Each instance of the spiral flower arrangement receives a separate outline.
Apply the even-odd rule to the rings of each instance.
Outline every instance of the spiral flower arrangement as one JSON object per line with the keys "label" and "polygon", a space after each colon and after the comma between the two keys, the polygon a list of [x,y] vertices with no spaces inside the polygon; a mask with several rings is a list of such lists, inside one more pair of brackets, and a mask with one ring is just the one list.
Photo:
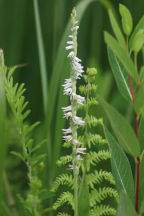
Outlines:
{"label": "spiral flower arrangement", "polygon": [[64,113],[64,117],[68,120],[69,119],[70,124],[69,128],[65,129],[63,129],[63,139],[67,142],[71,142],[72,146],[72,165],[69,166],[69,169],[73,170],[74,180],[74,206],[75,216],[79,215],[78,214],[78,185],[79,165],[78,167],[79,160],[82,160],[81,155],[82,154],[86,154],[86,148],[84,148],[80,147],[82,143],[77,139],[77,130],[79,126],[83,126],[85,123],[82,119],[81,117],[77,116],[77,111],[79,107],[83,105],[85,98],[81,96],[76,93],[76,81],[81,78],[84,71],[82,64],[81,66],[81,61],[77,56],[77,31],[79,27],[78,25],[78,21],[76,19],[76,11],[74,8],[71,15],[72,19],[72,22],[71,35],[69,35],[70,41],[67,41],[67,45],[65,49],[69,51],[68,58],[70,59],[71,65],[70,79],[65,79],[65,82],[63,86],[64,88],[64,94],[69,96],[70,98],[70,105],[66,107],[63,107],[62,109]]}

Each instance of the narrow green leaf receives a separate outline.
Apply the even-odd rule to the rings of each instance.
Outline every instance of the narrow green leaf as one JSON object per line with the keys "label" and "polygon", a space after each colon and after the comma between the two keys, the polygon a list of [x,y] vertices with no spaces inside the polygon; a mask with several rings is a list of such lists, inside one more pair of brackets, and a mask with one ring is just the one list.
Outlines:
{"label": "narrow green leaf", "polygon": [[141,149],[142,152],[144,149],[144,118],[142,117],[140,121],[138,135],[139,133],[139,141]]}
{"label": "narrow green leaf", "polygon": [[140,155],[140,147],[137,139],[133,129],[131,127],[127,120],[113,107],[109,104],[103,99],[100,97],[99,96],[99,101],[106,113],[111,123],[112,128],[116,135],[119,142],[126,152],[127,152],[133,156],[134,158]]}
{"label": "narrow green leaf", "polygon": [[144,29],[140,29],[135,35],[132,40],[131,43],[131,51],[133,51],[137,54],[142,48],[144,43]]}
{"label": "narrow green leaf", "polygon": [[4,81],[4,59],[3,52],[0,48],[0,138],[1,142],[0,153],[0,206],[2,202],[3,186],[3,171],[5,159],[6,153],[6,149],[7,147],[5,141],[5,135],[6,137],[5,131],[5,127],[6,111],[6,103],[5,98]]}
{"label": "narrow green leaf", "polygon": [[19,158],[23,161],[24,161],[24,157],[22,156],[23,155],[17,152],[11,151],[10,153],[15,156]]}
{"label": "narrow green leaf", "polygon": [[105,32],[104,36],[106,44],[110,47],[120,61],[123,65],[126,70],[134,79],[136,81],[138,80],[138,76],[134,65],[130,57],[131,56],[128,56],[125,50],[125,49],[122,48],[119,44],[109,33]]}
{"label": "narrow green leaf", "polygon": [[114,54],[112,50],[108,47],[108,56],[110,65],[114,76],[119,90],[121,94],[127,101],[131,103],[132,102],[132,98],[130,90],[128,83],[128,73],[120,62]]}
{"label": "narrow green leaf", "polygon": [[120,202],[118,207],[117,216],[138,216],[134,208],[134,206],[128,196],[123,192],[121,192],[120,197]]}
{"label": "narrow green leaf", "polygon": [[106,138],[108,142],[109,147],[111,152],[112,157],[111,160],[113,175],[115,179],[116,183],[116,186],[119,192],[123,190],[129,196],[133,203],[134,203],[134,193],[135,195],[134,182],[131,167],[128,159],[125,153],[114,137],[111,134],[105,126],[104,125],[104,130]]}
{"label": "narrow green leaf", "polygon": [[142,99],[144,95],[144,85],[141,85],[138,91],[136,92],[135,101],[134,107],[138,115],[139,114],[144,114],[144,100],[142,100]]}
{"label": "narrow green leaf", "polygon": [[46,114],[47,107],[48,93],[48,82],[47,73],[46,64],[44,48],[42,33],[40,21],[40,17],[39,12],[38,2],[37,0],[33,0],[34,8],[34,13],[36,28],[37,39],[38,45],[39,60],[40,64],[40,68],[41,80],[42,85],[43,101],[43,106],[45,114]]}
{"label": "narrow green leaf", "polygon": [[112,28],[113,28],[113,31],[117,39],[121,45],[122,46],[126,48],[126,44],[122,33],[116,20],[114,16],[112,11],[110,9],[109,12],[109,16]]}
{"label": "narrow green leaf", "polygon": [[131,50],[132,44],[133,39],[137,33],[140,29],[144,29],[144,15],[137,24],[130,38],[129,45]]}
{"label": "narrow green leaf", "polygon": [[130,35],[133,27],[133,24],[132,17],[130,12],[124,5],[120,4],[119,7],[119,11],[121,15],[122,19],[122,24],[124,33],[128,36]]}

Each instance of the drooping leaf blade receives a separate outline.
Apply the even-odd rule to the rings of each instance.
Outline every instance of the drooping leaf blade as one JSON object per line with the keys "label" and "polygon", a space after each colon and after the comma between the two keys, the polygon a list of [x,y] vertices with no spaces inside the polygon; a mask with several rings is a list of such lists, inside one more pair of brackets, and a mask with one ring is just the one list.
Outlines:
{"label": "drooping leaf blade", "polygon": [[111,48],[108,47],[108,56],[110,65],[115,79],[119,90],[122,96],[130,103],[132,102],[132,98],[130,90],[128,83],[128,74],[124,67],[123,66],[115,55],[111,49]]}
{"label": "drooping leaf blade", "polygon": [[112,28],[115,35],[117,39],[122,46],[126,48],[126,44],[124,38],[124,37],[116,20],[114,16],[112,11],[110,9],[109,11],[109,16]]}
{"label": "drooping leaf blade", "polygon": [[119,45],[119,44],[109,33],[105,32],[104,36],[106,44],[110,47],[119,60],[123,65],[127,72],[133,77],[136,82],[137,82],[138,78],[138,76],[134,65],[130,57],[126,52],[124,48]]}
{"label": "drooping leaf blade", "polygon": [[100,97],[99,96],[99,101],[101,105],[105,111],[109,119],[114,132],[115,132],[117,138],[119,142],[124,149],[124,150],[130,154],[135,158],[135,157],[139,156],[140,152],[140,147],[137,139],[133,129],[131,127],[127,120],[113,107],[109,104],[103,99]]}
{"label": "drooping leaf blade", "polygon": [[105,126],[104,125],[104,130],[106,138],[108,142],[109,147],[112,155],[111,161],[113,174],[116,182],[116,186],[119,192],[120,192],[123,190],[129,196],[133,203],[134,201],[134,193],[135,195],[134,182],[131,167],[128,159],[125,153],[114,137],[111,134]]}
{"label": "drooping leaf blade", "polygon": [[121,192],[120,197],[120,202],[118,207],[117,216],[138,216],[131,201],[127,195],[123,192]]}

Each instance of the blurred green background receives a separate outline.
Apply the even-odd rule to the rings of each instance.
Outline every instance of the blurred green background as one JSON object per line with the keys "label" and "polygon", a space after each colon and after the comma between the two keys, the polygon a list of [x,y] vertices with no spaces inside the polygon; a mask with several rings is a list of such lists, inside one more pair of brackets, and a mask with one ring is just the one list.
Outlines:
{"label": "blurred green background", "polygon": [[[41,120],[41,125],[35,136],[37,141],[45,136],[49,140],[41,151],[47,153],[48,157],[46,161],[46,169],[44,177],[44,183],[48,188],[52,180],[57,174],[56,165],[56,161],[59,157],[61,153],[61,130],[65,123],[62,118],[62,114],[60,107],[67,103],[67,99],[62,94],[61,84],[63,83],[65,77],[69,77],[69,72],[66,59],[61,60],[61,56],[66,54],[64,47],[59,44],[64,41],[63,35],[67,38],[68,35],[64,33],[73,7],[84,0],[34,0],[0,0],[0,47],[4,50],[6,66],[10,66],[22,64],[27,64],[23,67],[19,68],[15,74],[15,80],[20,83],[24,82],[27,90],[25,95],[29,103],[29,108],[32,110],[29,121]],[[81,21],[78,37],[78,55],[82,60],[84,67],[97,67],[99,73],[98,77],[99,89],[99,93],[111,103],[121,110],[131,121],[131,111],[126,103],[119,94],[111,71],[108,62],[106,47],[103,36],[104,30],[112,31],[111,29],[107,11],[108,7],[112,7],[119,22],[120,19],[118,11],[119,3],[125,4],[129,9],[133,16],[134,26],[143,14],[143,8],[144,4],[143,0],[134,1],[130,0],[121,1],[117,0],[103,0],[91,3],[85,11]],[[14,143],[17,151],[21,151],[15,137],[13,127],[9,133],[8,146],[8,156],[11,159],[7,161],[8,177],[13,186],[13,191],[19,192],[20,187],[25,187],[25,179],[23,179],[24,173],[19,170],[19,162],[15,162],[12,166],[11,162],[14,158],[9,153],[14,148],[9,143]],[[39,58],[38,43],[38,38],[42,39],[46,64],[46,70],[47,80],[46,80],[48,91],[48,107],[43,107],[43,97],[41,77],[41,69],[40,65],[41,59]],[[37,34],[35,22],[36,16],[34,9],[34,2],[38,2],[38,7],[40,18],[38,16],[42,32],[42,38]],[[55,82],[56,74],[60,74],[56,83]],[[10,174],[15,170],[15,178]],[[7,124],[13,125],[10,118]],[[16,182],[20,183],[19,186],[14,186]],[[25,167],[22,163],[20,166],[25,170]],[[63,60],[63,66],[59,65]],[[98,110],[100,116],[101,110]],[[18,168],[18,175],[16,172]]]}

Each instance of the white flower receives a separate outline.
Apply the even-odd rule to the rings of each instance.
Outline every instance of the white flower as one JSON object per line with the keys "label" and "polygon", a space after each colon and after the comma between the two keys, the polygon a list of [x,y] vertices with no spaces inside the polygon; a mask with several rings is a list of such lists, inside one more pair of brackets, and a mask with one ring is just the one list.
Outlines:
{"label": "white flower", "polygon": [[64,137],[63,135],[63,139],[66,141],[64,142],[68,142],[72,140],[72,136],[70,135],[66,135]]}
{"label": "white flower", "polygon": [[74,41],[67,41],[67,44],[71,44],[72,46],[73,42]]}
{"label": "white flower", "polygon": [[66,112],[68,113],[64,113],[64,117],[67,119],[70,117],[72,117],[72,112]]}
{"label": "white flower", "polygon": [[66,128],[68,129],[62,129],[64,135],[71,134],[72,132],[71,128]]}
{"label": "white flower", "polygon": [[71,46],[67,46],[66,49],[67,50],[73,49],[74,48],[73,45],[69,45]]}
{"label": "white flower", "polygon": [[78,161],[83,160],[80,155],[77,155],[77,159]]}
{"label": "white flower", "polygon": [[70,105],[66,107],[62,107],[63,112],[68,112],[72,110],[72,106]]}
{"label": "white flower", "polygon": [[77,93],[72,93],[72,96],[74,100],[77,100],[77,102],[79,105],[83,105],[84,100],[85,102],[85,97],[83,97],[79,95],[75,94]]}
{"label": "white flower", "polygon": [[77,153],[84,154],[86,154],[86,151],[85,153],[86,149],[87,148],[77,148]]}
{"label": "white flower", "polygon": [[68,167],[69,170],[73,170],[73,165],[69,165],[69,169]]}
{"label": "white flower", "polygon": [[83,126],[85,124],[85,120],[84,122],[80,117],[76,116],[74,116],[73,119],[73,121],[75,124]]}
{"label": "white flower", "polygon": [[82,144],[82,143],[75,139],[73,141],[73,145],[78,146],[81,144]]}

